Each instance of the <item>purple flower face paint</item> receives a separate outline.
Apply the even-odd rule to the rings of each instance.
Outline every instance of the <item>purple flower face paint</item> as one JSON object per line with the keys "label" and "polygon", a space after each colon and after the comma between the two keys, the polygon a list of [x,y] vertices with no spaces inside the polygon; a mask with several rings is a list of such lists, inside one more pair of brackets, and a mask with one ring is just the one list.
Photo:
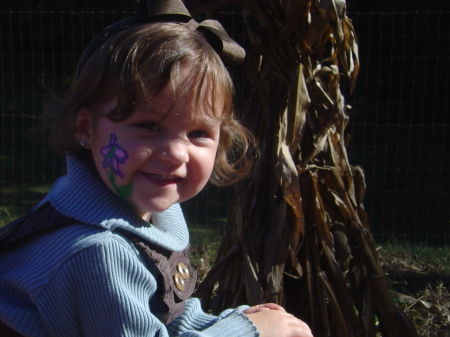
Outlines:
{"label": "purple flower face paint", "polygon": [[124,199],[131,197],[133,190],[133,185],[131,182],[126,185],[120,186],[117,185],[115,179],[116,176],[123,178],[124,174],[120,171],[119,164],[125,164],[128,160],[129,157],[126,151],[116,143],[117,141],[117,137],[113,132],[110,135],[109,145],[101,148],[100,152],[104,159],[102,163],[102,168],[107,170],[107,174],[108,178],[114,189],[119,196]]}
{"label": "purple flower face paint", "polygon": [[113,132],[110,135],[109,145],[102,148],[101,153],[104,159],[102,163],[102,168],[105,169],[111,167],[114,173],[123,179],[124,175],[120,170],[119,164],[123,164],[127,162],[128,158],[128,155],[126,151],[118,145],[116,143],[117,137]]}

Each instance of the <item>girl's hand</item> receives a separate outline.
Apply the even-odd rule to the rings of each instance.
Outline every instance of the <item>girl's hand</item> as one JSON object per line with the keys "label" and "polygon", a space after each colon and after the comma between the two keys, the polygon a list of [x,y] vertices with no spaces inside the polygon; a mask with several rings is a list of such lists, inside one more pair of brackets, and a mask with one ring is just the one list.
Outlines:
{"label": "girl's hand", "polygon": [[244,312],[257,328],[260,333],[261,337],[270,337],[274,336],[281,337],[311,337],[313,336],[310,329],[306,323],[288,313],[281,307],[275,304],[265,304],[265,305],[248,308]]}
{"label": "girl's hand", "polygon": [[266,304],[255,305],[257,306],[250,307],[243,311],[244,314],[249,314],[259,312],[265,310],[277,310],[285,312],[285,309],[281,306],[277,304],[273,303],[264,303]]}

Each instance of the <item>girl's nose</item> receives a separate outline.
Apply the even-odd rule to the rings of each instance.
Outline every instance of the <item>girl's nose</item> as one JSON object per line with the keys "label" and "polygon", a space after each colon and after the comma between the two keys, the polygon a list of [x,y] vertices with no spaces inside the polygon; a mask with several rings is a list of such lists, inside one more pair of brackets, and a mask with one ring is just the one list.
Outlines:
{"label": "girl's nose", "polygon": [[180,164],[187,163],[189,160],[187,145],[183,140],[175,140],[177,141],[172,141],[168,143],[161,149],[160,156],[161,159],[168,161],[173,164],[179,165]]}

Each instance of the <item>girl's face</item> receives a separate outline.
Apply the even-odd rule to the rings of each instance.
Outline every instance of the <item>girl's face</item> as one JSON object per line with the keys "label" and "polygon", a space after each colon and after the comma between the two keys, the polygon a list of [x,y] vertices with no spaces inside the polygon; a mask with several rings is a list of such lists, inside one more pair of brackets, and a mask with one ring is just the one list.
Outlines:
{"label": "girl's face", "polygon": [[[129,118],[122,122],[114,122],[105,117],[97,116],[88,110],[80,111],[77,122],[78,128],[78,139],[86,144],[92,151],[95,164],[101,178],[109,189],[131,204],[143,219],[148,221],[152,213],[164,211],[175,203],[182,202],[191,198],[201,191],[209,179],[212,171],[219,142],[220,128],[220,119],[201,113],[202,117],[198,115],[195,92],[174,98],[174,91],[169,83],[158,95],[147,101],[142,93],[136,103],[135,110]],[[116,99],[96,107],[103,113],[111,111],[116,105]],[[199,102],[211,102],[210,93],[206,89]],[[190,72],[184,69],[181,74],[186,80]],[[201,104],[203,110],[207,104]],[[217,104],[224,104],[219,99]],[[82,138],[88,133],[88,138]]]}

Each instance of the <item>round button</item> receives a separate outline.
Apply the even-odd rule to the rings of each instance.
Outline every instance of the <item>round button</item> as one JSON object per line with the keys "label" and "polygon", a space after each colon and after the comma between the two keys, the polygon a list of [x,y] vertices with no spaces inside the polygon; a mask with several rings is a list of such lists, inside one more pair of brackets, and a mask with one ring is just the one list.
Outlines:
{"label": "round button", "polygon": [[179,291],[183,291],[185,287],[185,283],[183,278],[180,273],[176,273],[173,278],[174,278],[174,282],[176,287]]}
{"label": "round button", "polygon": [[189,278],[189,270],[185,264],[181,262],[176,265],[177,270],[182,277],[185,280]]}

